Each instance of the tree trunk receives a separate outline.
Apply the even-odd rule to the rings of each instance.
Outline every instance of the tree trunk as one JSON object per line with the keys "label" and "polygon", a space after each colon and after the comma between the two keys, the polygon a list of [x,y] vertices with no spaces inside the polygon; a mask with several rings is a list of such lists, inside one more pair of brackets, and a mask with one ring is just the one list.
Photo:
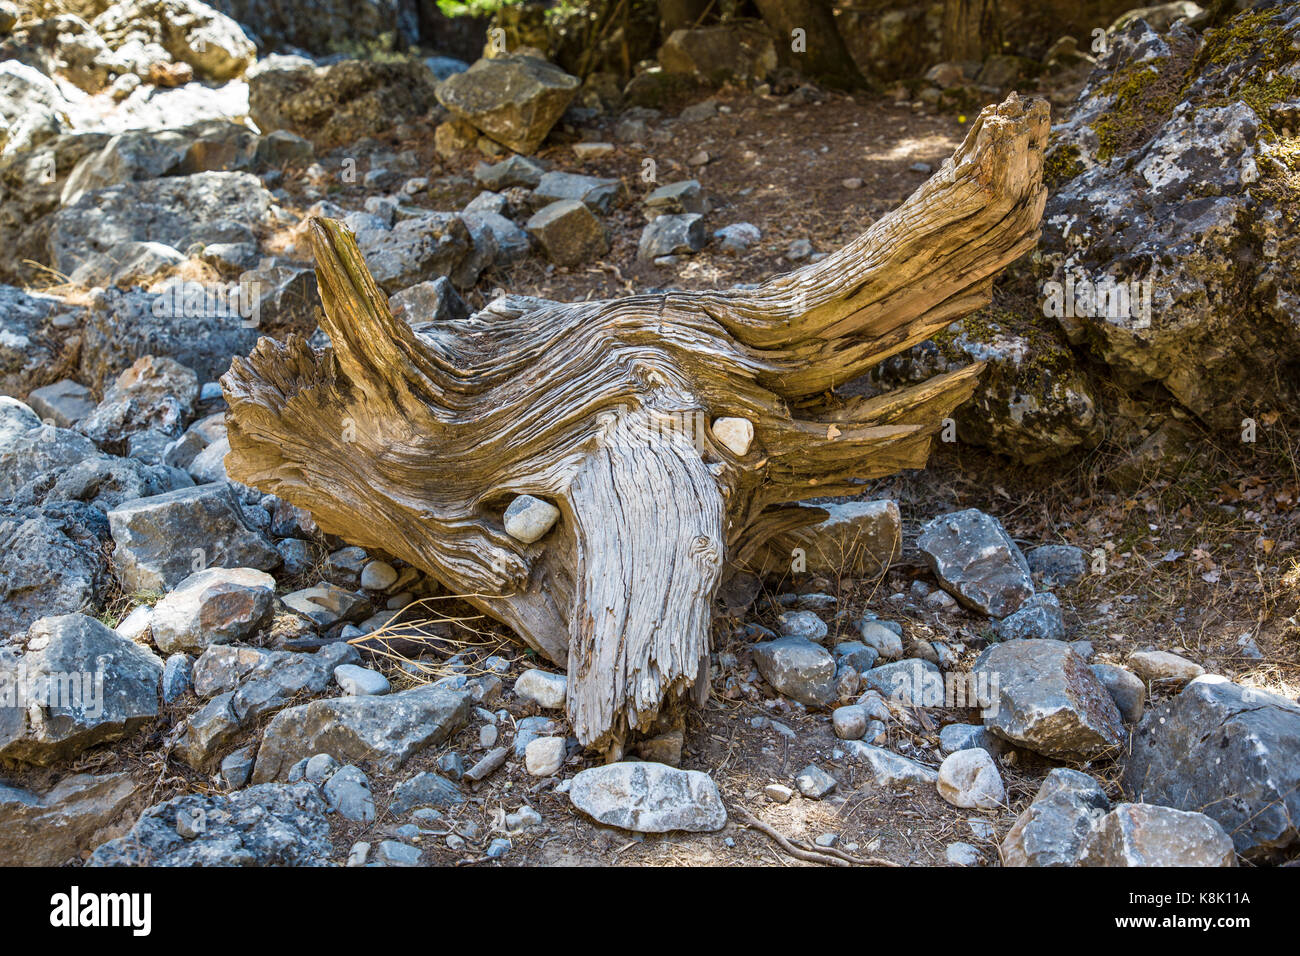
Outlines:
{"label": "tree trunk", "polygon": [[943,7],[943,20],[941,42],[944,59],[948,61],[983,61],[987,55],[1001,51],[1001,36],[998,0],[945,0]]}
{"label": "tree trunk", "polygon": [[[755,0],[761,17],[775,31],[777,52],[782,63],[793,66],[805,75],[834,88],[850,89],[862,86],[864,81],[839,32],[830,0]],[[802,30],[803,49],[797,51],[792,48],[794,30]]]}
{"label": "tree trunk", "polygon": [[[691,688],[706,692],[711,605],[723,571],[739,568],[771,538],[815,519],[818,511],[789,506],[808,497],[855,495],[863,480],[925,465],[933,432],[975,386],[978,364],[882,396],[838,402],[831,391],[987,302],[994,274],[1034,246],[1045,197],[1040,168],[1048,129],[1048,106],[1012,97],[982,113],[954,157],[900,207],[841,250],[796,272],[774,277],[752,291],[678,292],[567,304],[505,295],[474,316],[419,334],[391,314],[350,233],[336,221],[314,219],[311,232],[330,348],[315,352],[301,337],[261,340],[247,360],[237,358],[222,382],[229,405],[229,476],[306,508],[325,532],[399,556],[514,629],[521,639],[569,672],[568,710],[576,736],[587,746],[617,749],[629,730],[646,730],[662,707]],[[528,494],[550,501],[561,511],[556,527],[529,545],[506,534],[502,512],[516,496]],[[719,418],[745,419],[754,429],[749,447],[729,438]]]}

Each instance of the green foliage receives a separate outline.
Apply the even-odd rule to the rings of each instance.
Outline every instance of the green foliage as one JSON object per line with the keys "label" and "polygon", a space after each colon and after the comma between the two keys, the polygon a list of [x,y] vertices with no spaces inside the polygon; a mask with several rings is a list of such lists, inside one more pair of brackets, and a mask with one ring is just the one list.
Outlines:
{"label": "green foliage", "polygon": [[506,6],[521,4],[527,0],[437,0],[438,8],[443,15],[449,18],[464,16],[483,17],[490,17]]}

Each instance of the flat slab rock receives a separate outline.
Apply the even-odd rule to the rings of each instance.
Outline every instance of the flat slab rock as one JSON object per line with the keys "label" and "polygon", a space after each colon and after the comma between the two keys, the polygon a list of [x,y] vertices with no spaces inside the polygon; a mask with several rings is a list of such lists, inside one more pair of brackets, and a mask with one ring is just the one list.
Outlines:
{"label": "flat slab rock", "polygon": [[222,795],[188,794],[148,808],[126,835],[99,846],[85,865],[89,866],[327,866],[332,848],[325,803],[314,785],[301,783],[291,785],[269,784]]}
{"label": "flat slab rock", "polygon": [[427,686],[382,696],[350,697],[318,700],[281,711],[266,729],[255,766],[253,783],[263,783],[281,779],[297,761],[322,752],[343,763],[371,762],[389,770],[399,767],[414,753],[443,741],[466,725],[474,703],[470,692]]}
{"label": "flat slab rock", "polygon": [[1134,800],[1204,813],[1215,819],[1232,838],[1237,852],[1247,859],[1262,859],[1300,843],[1300,705],[1281,697],[1216,678],[1202,678],[1192,682],[1175,697],[1150,708],[1135,733],[1122,780],[1124,791]]}
{"label": "flat slab rock", "polygon": [[573,805],[596,822],[636,832],[659,833],[677,830],[691,832],[714,832],[726,825],[727,815],[717,786],[709,776],[699,771],[682,770],[652,762],[621,762],[584,770],[573,778],[569,796]]}
{"label": "flat slab rock", "polygon": [[7,866],[60,866],[76,858],[84,850],[92,849],[109,838],[120,836],[127,830],[139,807],[137,803],[138,787],[127,772],[101,775],[78,774],[66,777],[50,790],[40,794],[0,783],[0,864]]}
{"label": "flat slab rock", "polygon": [[1060,759],[1090,759],[1120,748],[1126,739],[1123,722],[1112,697],[1086,663],[1066,642],[1033,638],[992,645],[979,655],[972,669],[979,679],[987,678],[990,691],[996,686],[996,705],[984,711],[984,723],[997,736],[1041,754]]}

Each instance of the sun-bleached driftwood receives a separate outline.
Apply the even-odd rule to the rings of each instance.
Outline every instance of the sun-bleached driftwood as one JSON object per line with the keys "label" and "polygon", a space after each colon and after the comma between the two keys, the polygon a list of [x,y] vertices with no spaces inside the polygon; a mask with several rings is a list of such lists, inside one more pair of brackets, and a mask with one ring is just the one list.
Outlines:
{"label": "sun-bleached driftwood", "polygon": [[[987,302],[994,274],[1033,246],[1045,199],[1040,170],[1048,126],[1047,106],[1014,97],[981,113],[958,152],[902,205],[835,254],[748,291],[676,292],[563,305],[507,295],[468,319],[448,321],[418,333],[392,314],[349,232],[337,222],[315,219],[310,227],[330,348],[314,351],[303,339],[261,340],[248,360],[237,359],[222,382],[229,405],[229,475],[309,510],[322,530],[408,560],[504,623],[544,656],[568,669],[568,714],[581,742],[615,751],[629,730],[646,730],[669,700],[707,687],[711,605],[724,570],[819,513],[792,504],[811,497],[855,494],[861,480],[923,466],[938,424],[974,389],[978,365],[876,397],[834,401],[830,391]],[[554,530],[528,545],[506,533],[502,514],[513,498],[527,494],[549,501],[561,512]]]}

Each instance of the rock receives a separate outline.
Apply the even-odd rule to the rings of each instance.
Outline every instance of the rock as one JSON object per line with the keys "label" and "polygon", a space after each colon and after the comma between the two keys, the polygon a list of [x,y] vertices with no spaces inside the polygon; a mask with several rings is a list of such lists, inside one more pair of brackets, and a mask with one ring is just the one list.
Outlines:
{"label": "rock", "polygon": [[27,406],[9,399],[11,412],[5,432],[0,438],[0,499],[13,500],[28,484],[91,458],[99,457],[100,453],[90,441],[75,432],[43,425]]}
{"label": "rock", "polygon": [[807,798],[817,800],[823,799],[836,789],[838,781],[824,770],[815,764],[810,764],[796,775],[795,780],[796,785],[802,795]]}
{"label": "rock", "polygon": [[471,268],[472,275],[462,270],[462,265],[471,260],[472,241],[464,221],[457,214],[434,212],[402,220],[391,227],[365,230],[358,235],[358,244],[377,283],[390,295],[426,279],[430,275],[448,275],[455,286],[472,287],[479,273]]}
{"label": "rock", "polygon": [[[35,508],[0,507],[0,634],[7,636],[22,630],[44,615],[79,612],[96,606],[109,577],[103,551],[109,539],[107,522],[101,512],[87,504],[66,502]],[[0,466],[5,455],[0,451]],[[4,473],[0,468],[0,484]]]}
{"label": "rock", "polygon": [[162,701],[167,704],[174,703],[193,688],[192,678],[193,658],[183,653],[173,653],[165,661],[161,684]]}
{"label": "rock", "polygon": [[197,0],[121,0],[110,6],[91,22],[91,28],[121,57],[123,49],[160,46],[175,62],[189,64],[196,78],[221,83],[239,76],[256,60],[256,48],[236,21]]}
{"label": "rock", "polygon": [[548,259],[559,265],[576,265],[604,254],[610,246],[604,228],[585,204],[577,200],[560,200],[545,207],[532,216],[525,225],[526,232],[537,242]]}
{"label": "rock", "polygon": [[1230,867],[1237,865],[1233,841],[1213,819],[1201,813],[1184,811],[1162,806],[1119,804],[1098,822],[1087,840],[1078,865],[1096,867]]}
{"label": "rock", "polygon": [[264,133],[286,129],[311,141],[318,152],[386,132],[396,124],[424,117],[435,104],[436,81],[426,66],[416,61],[360,59],[348,59],[313,69],[310,63],[274,63],[249,75],[249,115]]}
{"label": "rock", "polygon": [[523,156],[515,155],[495,164],[481,164],[474,169],[475,180],[487,190],[497,191],[517,186],[532,189],[539,185],[545,169],[536,162]]}
{"label": "rock", "polygon": [[755,664],[765,680],[779,693],[810,706],[828,706],[837,699],[835,661],[826,649],[801,637],[786,637],[754,645],[751,650]]}
{"label": "rock", "polygon": [[637,256],[638,261],[649,262],[662,256],[694,254],[707,244],[708,237],[703,224],[703,217],[697,213],[677,215],[665,214],[652,219],[645,227],[639,241]]}
{"label": "rock", "polygon": [[794,791],[789,787],[782,784],[769,784],[764,789],[765,794],[771,802],[782,804],[788,804],[793,797]]}
{"label": "rock", "polygon": [[[306,760],[303,767],[302,778],[320,787],[342,767],[331,755],[322,753],[314,755]],[[296,782],[291,771],[291,782]]]}
{"label": "rock", "polygon": [[398,572],[389,564],[382,561],[370,561],[363,567],[360,577],[360,586],[367,590],[385,590],[392,586],[398,579]]}
{"label": "rock", "polygon": [[929,707],[942,706],[945,699],[945,687],[942,674],[936,665],[927,660],[914,658],[877,666],[863,673],[863,681],[867,687],[878,692],[886,699],[911,706]]}
{"label": "rock", "polygon": [[988,751],[982,748],[971,748],[950,753],[943,761],[938,771],[937,786],[939,795],[947,802],[958,807],[990,810],[1000,808],[1006,804],[1006,791],[994,760]]}
{"label": "rock", "polygon": [[276,580],[268,574],[248,568],[209,568],[188,576],[155,606],[151,625],[153,641],[165,655],[183,652],[200,653],[208,646],[248,640],[269,622],[275,595]]}
{"label": "rock", "polygon": [[672,831],[715,832],[726,826],[727,814],[717,787],[708,775],[698,771],[681,770],[650,762],[619,762],[583,770],[573,778],[569,796],[575,808],[599,823],[641,833],[658,833]]}
{"label": "rock", "polygon": [[328,753],[340,761],[355,762],[369,761],[389,771],[401,766],[412,754],[438,744],[465,725],[472,707],[469,692],[425,686],[393,694],[320,700],[282,710],[265,730],[254,773],[255,784],[280,779],[297,760],[312,753]]}
{"label": "rock", "polygon": [[332,851],[325,804],[313,785],[301,783],[293,785],[267,784],[223,795],[188,794],[148,808],[126,835],[99,846],[86,866],[326,866]]}
{"label": "rock", "polygon": [[563,737],[541,737],[530,742],[525,749],[525,763],[528,774],[539,777],[547,777],[558,773],[565,757],[565,742]]}
{"label": "rock", "polygon": [[348,664],[334,668],[334,678],[347,695],[354,696],[376,696],[386,694],[390,691],[390,683],[384,675],[371,669]]}
{"label": "rock", "polygon": [[744,457],[748,452],[754,437],[754,426],[748,419],[735,417],[721,417],[714,420],[711,427],[714,438],[728,450],[738,457]]}
{"label": "rock", "polygon": [[560,516],[559,509],[548,502],[529,495],[520,495],[514,499],[506,509],[503,518],[504,529],[513,537],[527,544],[536,542],[550,531]]}
{"label": "rock", "polygon": [[325,782],[322,789],[328,805],[345,819],[357,823],[369,824],[375,820],[376,810],[368,778],[360,769],[352,765],[347,765],[338,770]]}
{"label": "rock", "polygon": [[415,329],[432,324],[438,324],[469,317],[470,311],[445,275],[431,281],[421,282],[402,290],[390,299],[390,309]]}
{"label": "rock", "polygon": [[236,790],[241,789],[247,785],[251,776],[254,765],[255,755],[255,748],[250,745],[234,751],[221,761],[220,772],[222,780],[228,790]]}
{"label": "rock", "polygon": [[[163,292],[157,295],[138,289],[120,290],[111,287],[92,297],[83,328],[78,378],[95,388],[105,388],[110,381],[144,355],[165,356],[194,371],[201,381],[216,380],[229,369],[232,355],[247,355],[257,343],[260,333],[232,307],[227,287],[202,285],[177,279],[164,282]],[[184,305],[188,295],[193,308]]]}
{"label": "rock", "polygon": [[397,785],[394,789],[393,799],[389,809],[392,813],[400,815],[421,807],[427,807],[443,809],[463,803],[465,799],[459,788],[451,781],[435,773],[423,772]]}
{"label": "rock", "polygon": [[63,379],[51,385],[32,390],[28,398],[31,408],[43,420],[47,420],[60,428],[68,428],[87,416],[96,406],[92,392],[85,387],[69,379]]}
{"label": "rock", "polygon": [[979,851],[972,845],[962,842],[955,842],[947,845],[944,858],[950,863],[957,866],[968,866],[977,865],[981,859]]}
{"label": "rock", "polygon": [[1139,652],[1129,654],[1128,665],[1142,680],[1153,683],[1158,682],[1175,686],[1182,686],[1206,673],[1204,668],[1176,654],[1161,651]]}
{"label": "rock", "polygon": [[159,685],[164,663],[149,651],[125,639],[92,618],[78,613],[39,618],[16,644],[0,647],[0,703],[0,758],[43,766],[74,757],[92,746],[131,735],[159,715]]}
{"label": "rock", "polygon": [[309,620],[319,628],[328,628],[342,621],[360,621],[371,610],[371,604],[363,594],[347,590],[325,582],[320,582],[317,586],[302,589],[283,596],[281,601],[289,610]]}
{"label": "rock", "polygon": [[[1284,155],[1289,139],[1268,131],[1296,124],[1282,122],[1288,94],[1242,98],[1239,91],[1264,87],[1281,75],[1295,76],[1300,25],[1285,4],[1226,14],[1213,31],[1199,32],[1179,21],[1164,34],[1139,17],[1107,39],[1107,48],[1063,122],[1057,126],[1046,160],[1052,188],[1043,218],[1041,281],[1057,284],[1043,305],[1072,341],[1107,366],[1106,379],[1133,388],[1155,381],[1208,426],[1234,436],[1261,409],[1295,405],[1298,382],[1287,370],[1300,354],[1300,336],[1291,320],[1300,290],[1300,276],[1282,268],[1296,246],[1297,198],[1280,185],[1292,174]],[[1228,262],[1245,248],[1269,249],[1268,255],[1244,265],[1234,280],[1241,290],[1230,316],[1219,305]],[[1106,295],[1083,295],[1083,286],[1112,280]],[[1171,90],[1156,107],[1144,91]],[[1240,46],[1242,35],[1251,37],[1249,53]]]}
{"label": "rock", "polygon": [[559,201],[574,200],[582,202],[594,213],[606,213],[622,189],[621,180],[600,178],[563,172],[548,172],[543,175],[530,198],[530,203],[536,208]]}
{"label": "rock", "polygon": [[230,485],[216,482],[125,502],[107,513],[115,546],[114,557],[122,585],[133,590],[166,590],[178,584],[193,571],[205,567],[272,569],[280,563],[279,554],[261,532],[250,526]]}
{"label": "rock", "polygon": [[526,749],[529,744],[541,736],[559,733],[560,729],[556,721],[548,717],[540,716],[522,718],[517,722],[514,743],[515,756],[521,758],[526,757]]}
{"label": "rock", "polygon": [[242,172],[205,172],[187,176],[174,176],[154,181],[126,183],[89,192],[47,217],[46,263],[69,276],[96,254],[111,253],[123,243],[153,241],[182,251],[199,242],[230,241],[228,235],[246,235],[249,229],[272,226],[270,214],[272,198],[255,176]]}
{"label": "rock", "polygon": [[859,673],[869,670],[874,666],[879,657],[878,651],[862,642],[850,641],[836,644],[833,651],[837,665],[837,669],[844,666],[850,667]]}
{"label": "rock", "polygon": [[64,777],[51,789],[38,793],[0,783],[0,859],[8,866],[57,867],[79,859],[81,854],[126,831],[141,799],[138,788],[127,772],[100,775],[78,774]]}
{"label": "rock", "polygon": [[901,636],[880,622],[864,618],[859,624],[859,632],[865,645],[875,650],[879,658],[886,660],[896,660],[902,657],[903,647]]}
{"label": "rock", "polygon": [[803,528],[774,537],[767,547],[762,573],[773,571],[863,577],[874,577],[896,559],[901,549],[901,517],[896,503],[889,500],[832,503],[811,506],[827,513],[827,518]]}
{"label": "rock", "polygon": [[845,747],[850,755],[865,763],[877,786],[891,788],[915,786],[935,786],[938,776],[935,770],[883,748],[857,741],[847,741]]}
{"label": "rock", "polygon": [[1118,666],[1104,663],[1092,664],[1091,669],[1098,680],[1111,696],[1125,722],[1134,724],[1141,719],[1145,705],[1146,688],[1143,680],[1130,671]]}
{"label": "rock", "polygon": [[385,866],[412,867],[418,866],[420,862],[421,852],[418,848],[397,841],[387,840],[382,842],[379,847],[378,864]]}
{"label": "rock", "polygon": [[[395,48],[415,45],[419,39],[419,32],[412,8],[384,0],[357,5],[349,0],[313,0],[309,4],[299,0],[215,0],[213,6],[240,22],[251,33],[260,39],[263,49],[294,48],[323,56],[338,54],[341,38],[364,38],[368,49],[379,55],[391,53]],[[253,71],[269,62],[300,60],[310,65],[306,57],[274,55],[259,60]]]}
{"label": "rock", "polygon": [[823,642],[828,637],[828,627],[817,615],[810,611],[786,611],[779,616],[778,623],[782,636],[800,638],[817,643]]}
{"label": "rock", "polygon": [[[692,179],[674,182],[660,186],[649,193],[643,201],[647,216],[651,218],[668,215],[701,214],[709,212],[709,204],[703,193],[699,181]],[[737,226],[727,227],[736,230]]]}
{"label": "rock", "polygon": [[1066,635],[1064,623],[1059,602],[1055,595],[1049,592],[1041,592],[1032,595],[1014,612],[1001,620],[994,620],[993,631],[1003,640],[1034,639],[1064,640]]}
{"label": "rock", "polygon": [[757,226],[747,222],[741,222],[732,224],[717,230],[713,234],[713,238],[720,240],[720,252],[726,255],[738,256],[744,253],[761,240],[762,235]]}
{"label": "rock", "polygon": [[1013,867],[1076,866],[1094,828],[1110,809],[1110,802],[1097,782],[1087,775],[1070,769],[1057,768],[1050,771],[1030,806],[1018,817],[1002,842],[1001,851],[1003,865]]}
{"label": "rock", "polygon": [[1015,744],[1057,759],[1090,759],[1118,749],[1126,739],[1122,720],[1113,700],[1083,660],[1063,642],[1047,640],[1017,640],[991,646],[980,654],[972,668],[975,678],[987,677],[991,691],[996,687],[996,708],[985,708],[985,723],[993,733]]}
{"label": "rock", "polygon": [[958,723],[945,725],[940,732],[940,751],[946,755],[975,748],[981,748],[995,755],[1005,752],[1009,747],[1005,742],[995,737],[984,726]]}
{"label": "rock", "polygon": [[856,705],[837,707],[832,714],[832,723],[835,734],[838,738],[848,740],[857,740],[862,738],[865,733],[870,719],[866,708]]}
{"label": "rock", "polygon": [[1045,545],[1033,549],[1026,554],[1026,559],[1032,573],[1048,588],[1059,585],[1067,586],[1075,583],[1087,574],[1088,566],[1085,554],[1082,549],[1069,545]]}
{"label": "rock", "polygon": [[996,519],[975,509],[967,510],[936,517],[922,527],[917,544],[942,586],[966,607],[995,618],[1003,618],[1016,611],[1035,592],[1028,565],[1017,547]]}
{"label": "rock", "polygon": [[540,58],[517,54],[479,60],[466,71],[450,76],[437,87],[437,98],[443,106],[493,140],[518,153],[528,154],[535,152],[575,95],[580,84],[580,80]]}
{"label": "rock", "polygon": [[514,688],[516,695],[525,700],[533,702],[544,709],[553,710],[561,710],[565,707],[567,683],[565,675],[551,673],[536,669],[531,669],[524,672],[516,682]]}
{"label": "rock", "polygon": [[1252,862],[1282,855],[1300,840],[1300,705],[1286,699],[1217,678],[1203,677],[1192,682],[1172,699],[1149,708],[1135,734],[1121,784],[1132,801],[1207,813],[1230,834],[1239,854]]}

